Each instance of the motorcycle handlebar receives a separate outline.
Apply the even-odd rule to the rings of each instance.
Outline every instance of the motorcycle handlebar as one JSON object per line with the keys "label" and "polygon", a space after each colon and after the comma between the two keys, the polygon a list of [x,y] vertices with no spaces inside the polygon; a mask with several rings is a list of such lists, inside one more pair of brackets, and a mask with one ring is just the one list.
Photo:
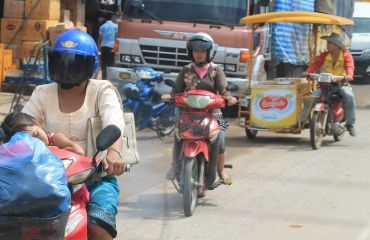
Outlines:
{"label": "motorcycle handlebar", "polygon": [[308,73],[307,75],[307,79],[310,80],[319,80],[320,77],[326,77],[330,78],[330,81],[335,82],[341,82],[346,81],[346,77],[344,76],[335,75],[329,74],[323,74],[325,73],[320,74],[312,73]]}

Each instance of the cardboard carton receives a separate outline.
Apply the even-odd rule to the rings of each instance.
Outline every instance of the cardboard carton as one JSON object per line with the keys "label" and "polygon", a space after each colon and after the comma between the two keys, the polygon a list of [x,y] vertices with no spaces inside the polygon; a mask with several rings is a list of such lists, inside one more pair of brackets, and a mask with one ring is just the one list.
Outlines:
{"label": "cardboard carton", "polygon": [[24,1],[12,0],[4,0],[4,4],[3,17],[8,18],[24,18]]}
{"label": "cardboard carton", "polygon": [[28,18],[32,19],[53,20],[58,20],[59,22],[60,16],[60,0],[25,0],[25,17]]}
{"label": "cardboard carton", "polygon": [[1,42],[4,43],[11,43],[9,42],[16,43],[21,43],[22,40],[24,27],[23,27],[21,31],[20,28],[22,24],[22,19],[8,18],[2,18],[1,21]]}
{"label": "cardboard carton", "polygon": [[23,41],[39,41],[47,38],[47,31],[49,27],[57,25],[60,22],[53,20],[33,20],[29,19],[26,23],[24,28],[23,35]]}

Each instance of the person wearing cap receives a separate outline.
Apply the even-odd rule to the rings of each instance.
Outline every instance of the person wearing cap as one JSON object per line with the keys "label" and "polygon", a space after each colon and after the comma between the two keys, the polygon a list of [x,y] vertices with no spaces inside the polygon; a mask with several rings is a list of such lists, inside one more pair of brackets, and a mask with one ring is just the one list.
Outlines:
{"label": "person wearing cap", "polygon": [[[345,76],[346,83],[341,86],[339,90],[340,95],[344,98],[344,102],[346,125],[347,129],[352,137],[356,135],[356,131],[354,126],[356,118],[355,109],[355,99],[354,94],[351,88],[348,83],[353,80],[354,70],[354,61],[352,55],[346,49],[344,42],[344,37],[336,33],[333,33],[329,36],[324,36],[321,38],[327,40],[327,51],[320,54],[320,55],[308,68],[302,75],[306,76],[310,73],[320,72],[323,73],[330,73],[334,75],[341,76]],[[303,124],[311,104],[312,98],[308,98],[305,102],[301,117],[302,126]],[[319,87],[317,90],[311,93],[311,96],[321,96],[321,90]]]}

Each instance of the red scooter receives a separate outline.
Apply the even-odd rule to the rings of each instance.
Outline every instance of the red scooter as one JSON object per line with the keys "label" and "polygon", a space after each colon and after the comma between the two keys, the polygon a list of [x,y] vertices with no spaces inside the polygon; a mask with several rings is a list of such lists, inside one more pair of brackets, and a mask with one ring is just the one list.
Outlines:
{"label": "red scooter", "polygon": [[329,74],[323,74],[309,74],[309,78],[317,81],[317,87],[321,90],[321,94],[316,100],[313,108],[313,112],[310,127],[310,137],[311,145],[313,149],[318,149],[322,144],[322,140],[324,136],[329,135],[333,136],[335,141],[340,141],[343,137],[346,129],[345,124],[345,114],[343,104],[343,100],[338,90],[342,85],[345,78],[344,76],[336,76]]}
{"label": "red scooter", "polygon": [[[206,190],[211,190],[218,186],[214,183],[217,175],[218,143],[220,127],[215,114],[214,115],[212,110],[225,107],[226,98],[204,90],[190,90],[190,91],[176,95],[175,101],[179,111],[175,126],[175,144],[177,145],[174,152],[176,160],[176,176],[177,184],[173,181],[174,186],[183,195],[183,205],[185,216],[191,216],[197,203],[198,196],[204,196]],[[166,83],[171,86],[172,84]]]}
{"label": "red scooter", "polygon": [[[97,137],[96,142],[98,152],[92,157],[83,156],[61,149],[54,147],[48,147],[55,155],[63,161],[66,171],[68,185],[73,189],[71,201],[70,211],[54,218],[37,218],[15,217],[8,217],[9,227],[7,233],[0,233],[1,239],[10,239],[27,240],[44,239],[57,240],[55,239],[76,240],[88,240],[87,225],[87,212],[86,207],[89,200],[89,193],[84,183],[88,181],[99,181],[103,174],[102,168],[101,159],[96,158],[99,152],[106,150],[110,146],[121,136],[121,132],[119,128],[114,125],[110,125],[103,129]],[[127,166],[126,171],[129,171],[129,166]]]}

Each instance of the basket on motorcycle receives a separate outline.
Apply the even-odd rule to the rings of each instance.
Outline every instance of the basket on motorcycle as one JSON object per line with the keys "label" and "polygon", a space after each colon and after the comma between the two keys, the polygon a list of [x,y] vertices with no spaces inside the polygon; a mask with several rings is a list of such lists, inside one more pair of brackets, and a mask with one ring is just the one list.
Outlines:
{"label": "basket on motorcycle", "polygon": [[70,210],[54,217],[46,218],[19,217],[7,216],[0,216],[0,239],[13,240],[35,240],[33,239],[42,240],[63,240],[64,238],[66,225]]}

